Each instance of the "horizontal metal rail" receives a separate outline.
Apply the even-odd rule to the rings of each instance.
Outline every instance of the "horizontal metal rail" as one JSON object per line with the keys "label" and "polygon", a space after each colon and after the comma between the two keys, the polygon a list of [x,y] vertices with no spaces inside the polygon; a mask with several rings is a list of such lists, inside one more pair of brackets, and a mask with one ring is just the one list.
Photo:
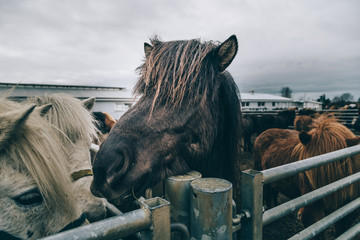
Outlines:
{"label": "horizontal metal rail", "polygon": [[335,239],[338,240],[345,240],[352,239],[357,236],[360,232],[360,222],[356,224],[341,235],[337,238]]}
{"label": "horizontal metal rail", "polygon": [[149,210],[143,208],[122,214],[124,215],[114,217],[97,222],[84,226],[60,233],[43,238],[43,240],[61,240],[65,239],[70,240],[74,240],[109,239],[119,239],[133,234],[151,226],[151,215]]}
{"label": "horizontal metal rail", "polygon": [[332,213],[323,218],[319,221],[315,223],[307,228],[303,230],[289,239],[290,240],[304,240],[311,239],[316,235],[323,231],[328,227],[352,212],[356,209],[360,207],[360,198],[358,198],[338,209]]}
{"label": "horizontal metal rail", "polygon": [[90,147],[90,150],[94,152],[95,153],[97,153],[99,149],[99,145],[97,145],[93,143],[92,143]]}
{"label": "horizontal metal rail", "polygon": [[275,207],[268,210],[263,213],[263,226],[264,226],[274,221],[279,219],[284,216],[304,206],[314,202],[322,198],[327,195],[331,194],[360,180],[360,172],[349,176],[332,183],[308,193]]}
{"label": "horizontal metal rail", "polygon": [[310,169],[328,164],[344,158],[346,158],[360,153],[360,145],[350,147],[346,148],[336,151],[317,156],[284,165],[261,171],[263,174],[263,183],[265,184],[280,180]]}

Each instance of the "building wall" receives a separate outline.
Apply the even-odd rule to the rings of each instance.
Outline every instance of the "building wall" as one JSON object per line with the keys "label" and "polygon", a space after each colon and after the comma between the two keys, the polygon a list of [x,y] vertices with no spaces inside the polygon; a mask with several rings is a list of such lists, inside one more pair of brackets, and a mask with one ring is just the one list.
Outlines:
{"label": "building wall", "polygon": [[318,103],[312,102],[304,102],[304,104],[303,108],[309,108],[317,110],[321,110],[322,109],[322,105]]}
{"label": "building wall", "polygon": [[85,99],[91,97],[95,97],[96,101],[93,110],[94,111],[106,112],[113,116],[115,119],[119,119],[122,114],[132,105],[138,100],[132,96],[131,91],[124,88],[114,87],[79,86],[35,84],[22,84],[0,83],[0,94],[7,94],[10,89],[14,88],[10,96],[14,99],[21,101],[28,97],[49,95],[59,93],[65,93],[77,98],[81,99]]}
{"label": "building wall", "polygon": [[242,104],[242,109],[247,110],[254,110],[252,111],[261,110],[267,110],[282,109],[286,109],[296,105],[293,103],[295,102],[285,102],[269,101],[263,100],[265,101],[243,101]]}
{"label": "building wall", "polygon": [[134,104],[126,101],[122,102],[118,101],[117,102],[113,101],[103,101],[99,102],[96,102],[94,107],[93,110],[94,112],[98,111],[100,112],[104,112],[108,113],[117,120]]}

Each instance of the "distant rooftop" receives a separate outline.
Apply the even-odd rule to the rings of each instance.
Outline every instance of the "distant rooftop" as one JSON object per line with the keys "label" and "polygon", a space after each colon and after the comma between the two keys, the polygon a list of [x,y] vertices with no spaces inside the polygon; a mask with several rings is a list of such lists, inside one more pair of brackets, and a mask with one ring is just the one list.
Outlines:
{"label": "distant rooftop", "polygon": [[94,86],[74,85],[69,85],[49,84],[26,84],[8,83],[0,83],[0,87],[7,87],[11,88],[13,87],[32,88],[57,88],[76,89],[98,89],[119,90],[123,90],[126,88],[120,87],[116,87],[98,86]]}
{"label": "distant rooftop", "polygon": [[27,84],[5,83],[0,83],[0,93],[5,92],[13,88],[14,90],[11,94],[12,97],[19,98],[25,98],[31,96],[39,96],[48,95],[56,93],[66,93],[78,98],[82,99],[83,98],[94,97],[98,100],[105,99],[124,99],[133,98],[131,90],[121,87],[94,86],[74,85],[67,85],[45,84]]}
{"label": "distant rooftop", "polygon": [[293,102],[294,100],[290,98],[283,97],[275,95],[263,93],[242,93],[240,94],[242,102],[243,101],[268,101],[287,102]]}

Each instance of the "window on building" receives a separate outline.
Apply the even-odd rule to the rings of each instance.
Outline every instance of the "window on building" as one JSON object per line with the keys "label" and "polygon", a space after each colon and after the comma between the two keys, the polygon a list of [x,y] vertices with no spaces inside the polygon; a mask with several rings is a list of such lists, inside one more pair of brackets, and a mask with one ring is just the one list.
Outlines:
{"label": "window on building", "polygon": [[130,108],[131,104],[127,103],[115,103],[115,109],[113,110],[120,112],[124,112],[128,110]]}
{"label": "window on building", "polygon": [[265,102],[258,102],[258,107],[265,106]]}
{"label": "window on building", "polygon": [[272,105],[273,107],[277,105],[276,104],[275,102],[272,102]]}
{"label": "window on building", "polygon": [[242,102],[242,106],[244,107],[247,106],[248,107],[249,106],[249,102]]}

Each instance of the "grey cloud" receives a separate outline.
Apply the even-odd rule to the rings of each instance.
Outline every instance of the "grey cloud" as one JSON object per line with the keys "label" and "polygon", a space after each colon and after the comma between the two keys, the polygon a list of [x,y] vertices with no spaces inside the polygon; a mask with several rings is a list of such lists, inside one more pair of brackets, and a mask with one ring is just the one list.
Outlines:
{"label": "grey cloud", "polygon": [[13,1],[0,0],[0,82],[21,82],[72,83],[110,85],[132,87],[137,79],[135,68],[140,65],[143,58],[143,42],[153,35],[158,34],[165,40],[197,38],[222,41],[232,34],[236,34],[239,40],[239,52],[229,69],[242,91],[254,89],[259,92],[279,93],[281,86],[289,86],[294,91],[301,93],[308,91],[316,92],[329,91],[345,92],[349,90],[360,89],[359,79],[360,75],[360,2],[354,0],[344,1],[323,0],[289,1],[284,0],[264,1],[231,0],[223,1],[194,0],[176,1],[155,0],[151,1],[132,0],[76,1],[67,0],[61,1],[27,1],[23,0]]}

